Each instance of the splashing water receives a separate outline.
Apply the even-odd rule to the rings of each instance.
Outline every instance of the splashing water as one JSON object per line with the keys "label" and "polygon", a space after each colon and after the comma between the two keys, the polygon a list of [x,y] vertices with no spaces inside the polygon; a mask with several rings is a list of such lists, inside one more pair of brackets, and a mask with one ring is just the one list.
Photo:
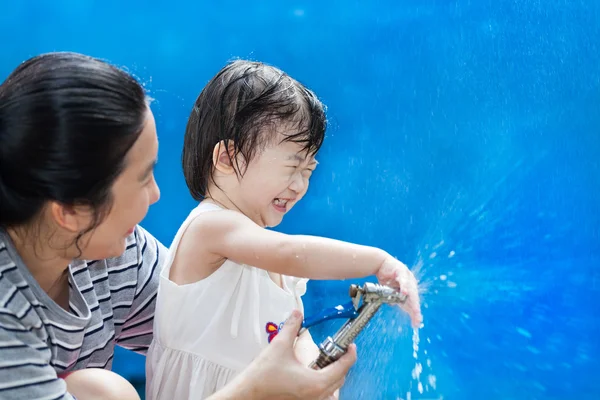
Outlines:
{"label": "splashing water", "polygon": [[[529,174],[537,160],[498,166],[496,175],[484,170],[492,177],[484,179],[474,193],[456,188],[447,191],[440,205],[430,207],[438,212],[416,249],[412,270],[418,280],[425,325],[413,332],[400,326],[407,326],[406,315],[394,307],[383,307],[357,340],[360,361],[346,384],[346,392],[353,398],[432,400],[444,398],[521,398],[516,386],[524,387],[531,399],[547,398],[553,390],[566,391],[558,387],[559,377],[568,374],[581,384],[573,371],[592,364],[597,346],[588,334],[595,326],[578,311],[574,289],[584,287],[586,280],[598,275],[574,266],[578,260],[564,258],[564,238],[571,235],[576,226],[567,227],[554,217],[553,211],[525,204],[532,197],[521,195],[536,181]],[[574,343],[572,360],[562,362],[570,343]],[[486,386],[470,383],[488,381],[499,378],[498,385]],[[552,261],[553,254],[562,254],[563,258]],[[553,230],[551,237],[546,236],[549,229]],[[376,387],[384,388],[374,395]],[[571,333],[579,342],[570,340]],[[527,225],[526,231],[517,227]]]}
{"label": "splashing water", "polygon": [[[420,345],[419,330],[425,326],[422,324],[419,329],[413,329],[412,341],[413,343],[413,357],[415,361],[415,364],[411,372],[412,379],[410,383],[408,392],[406,394],[406,399],[411,399],[413,394],[412,392],[415,384],[416,384],[416,388],[419,394],[422,395],[426,392],[428,393],[436,390],[436,383],[437,379],[435,375],[431,373],[431,368],[432,363],[430,358],[427,358],[425,362],[425,367],[419,360],[419,343]],[[424,368],[428,368],[430,372],[427,376],[427,379],[423,385],[422,377]],[[427,350],[423,350],[423,354],[427,357]],[[426,342],[431,343],[431,339],[427,338]],[[443,399],[440,395],[439,399]]]}
{"label": "splashing water", "polygon": [[[524,163],[516,162],[510,171],[499,179],[494,187],[481,188],[481,192],[470,198],[459,191],[451,191],[446,198],[451,200],[449,204],[443,204],[441,217],[424,238],[412,270],[419,282],[419,293],[422,299],[422,310],[425,314],[433,306],[438,308],[436,315],[443,316],[427,326],[433,333],[434,342],[428,335],[423,342],[420,338],[424,333],[424,325],[412,331],[412,357],[414,364],[405,379],[408,387],[398,399],[441,399],[440,386],[451,384],[452,371],[444,371],[441,381],[433,369],[451,350],[456,354],[456,349],[443,349],[442,336],[458,336],[456,332],[475,334],[471,326],[472,320],[482,318],[471,307],[476,304],[480,307],[485,304],[515,302],[532,288],[521,285],[518,272],[526,270],[513,262],[505,266],[478,265],[478,252],[486,245],[485,240],[494,232],[516,218],[515,214],[521,207],[512,195],[516,184],[508,181],[512,171],[520,170],[520,177],[524,176]],[[517,239],[508,235],[493,242],[494,248],[511,249]],[[512,334],[529,341],[533,335],[526,326],[512,327]],[[531,354],[540,354],[539,348],[526,343],[523,347]],[[543,391],[539,382],[531,382],[531,387],[538,391]],[[432,358],[423,346],[432,346],[432,355],[437,362],[432,362]],[[508,185],[511,190],[498,190]],[[495,208],[499,204],[503,204],[502,209]],[[479,359],[478,353],[471,356]]]}

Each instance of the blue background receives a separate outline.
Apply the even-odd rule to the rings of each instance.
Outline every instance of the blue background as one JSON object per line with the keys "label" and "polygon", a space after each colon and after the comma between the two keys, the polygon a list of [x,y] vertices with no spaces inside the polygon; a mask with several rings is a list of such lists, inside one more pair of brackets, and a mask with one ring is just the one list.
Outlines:
{"label": "blue background", "polygon": [[[423,294],[425,325],[421,330],[417,359],[413,358],[412,332],[401,312],[385,306],[358,339],[359,359],[342,391],[342,399],[596,399],[600,397],[599,369],[600,203],[600,3],[596,0],[449,0],[208,2],[0,0],[1,78],[22,61],[41,52],[64,50],[84,52],[123,66],[142,80],[153,97],[160,142],[160,159],[156,175],[163,195],[142,224],[168,246],[178,227],[194,204],[186,190],[179,162],[185,123],[193,102],[205,83],[232,57],[249,58],[275,64],[313,89],[329,107],[330,128],[309,193],[278,229],[286,232],[322,235],[382,247],[418,270],[426,290]],[[311,282],[305,301],[308,314],[347,300],[348,282]],[[142,384],[144,358],[119,351],[113,369]],[[340,320],[312,330],[318,342],[340,327]],[[419,379],[410,376],[417,363],[423,365]]]}

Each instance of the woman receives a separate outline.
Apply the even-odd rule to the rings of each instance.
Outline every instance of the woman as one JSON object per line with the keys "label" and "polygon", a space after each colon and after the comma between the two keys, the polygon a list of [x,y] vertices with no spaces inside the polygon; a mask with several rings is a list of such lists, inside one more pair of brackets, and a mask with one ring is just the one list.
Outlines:
{"label": "woman", "polygon": [[[128,74],[97,59],[74,53],[51,53],[32,58],[19,66],[0,87],[0,399],[138,399],[137,394],[125,380],[106,370],[111,367],[115,343],[144,355],[151,341],[158,273],[167,250],[138,224],[160,196],[153,174],[158,148],[155,123],[142,87]],[[212,398],[288,398],[307,399],[324,398],[341,386],[346,373],[357,357],[354,349],[340,361],[321,371],[314,371],[302,366],[293,358],[292,347],[302,319],[296,312],[277,338],[237,380]]]}

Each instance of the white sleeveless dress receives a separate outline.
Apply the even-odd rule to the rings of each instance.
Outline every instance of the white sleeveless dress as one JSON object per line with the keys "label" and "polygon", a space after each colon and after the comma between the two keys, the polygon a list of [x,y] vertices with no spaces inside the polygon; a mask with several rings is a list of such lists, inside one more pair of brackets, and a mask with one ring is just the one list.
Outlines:
{"label": "white sleeveless dress", "polygon": [[179,285],[169,280],[169,273],[176,250],[183,234],[193,219],[201,213],[222,210],[219,206],[203,201],[192,211],[179,229],[169,250],[169,257],[161,273],[154,322],[154,339],[147,354],[146,367],[147,379],[146,400],[201,400],[222,388],[250,363],[271,340],[294,308],[303,309],[301,297],[305,292],[307,279],[282,276],[283,289],[273,282],[267,271],[226,260],[222,266],[207,278],[191,284]]}

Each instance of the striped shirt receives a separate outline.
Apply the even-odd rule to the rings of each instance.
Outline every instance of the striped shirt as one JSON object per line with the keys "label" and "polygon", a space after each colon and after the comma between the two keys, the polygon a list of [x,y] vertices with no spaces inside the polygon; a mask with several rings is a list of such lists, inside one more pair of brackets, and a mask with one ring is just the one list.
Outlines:
{"label": "striped shirt", "polygon": [[59,306],[42,290],[23,263],[6,232],[0,228],[0,400],[23,399],[70,400],[74,397],[67,393],[64,380],[57,378],[57,373],[92,367],[111,369],[115,344],[139,353],[145,354],[151,342],[153,321],[158,282],[159,270],[167,253],[166,249],[153,237],[140,226],[128,239],[125,253],[120,257],[97,261],[75,261],[69,267],[69,313]]}

